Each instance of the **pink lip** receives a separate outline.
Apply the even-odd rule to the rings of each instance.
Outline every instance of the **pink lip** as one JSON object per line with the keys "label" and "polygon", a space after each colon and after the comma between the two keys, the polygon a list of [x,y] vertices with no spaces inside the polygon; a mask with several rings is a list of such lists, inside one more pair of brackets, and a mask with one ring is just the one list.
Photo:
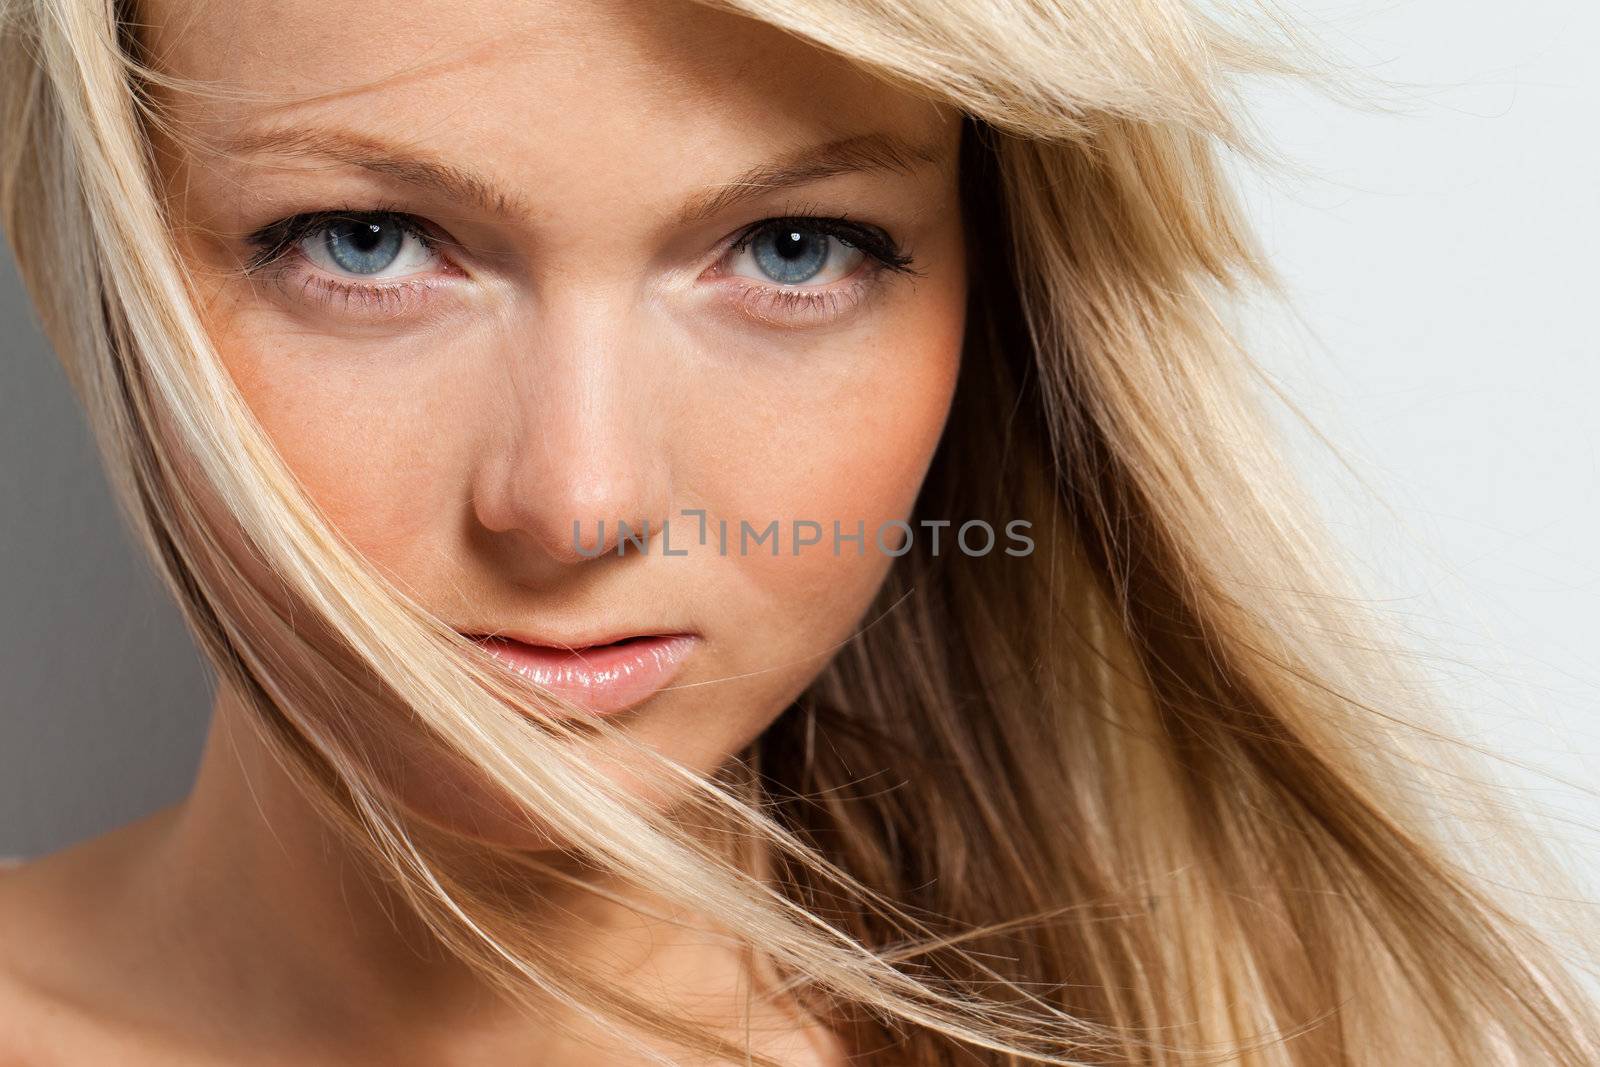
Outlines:
{"label": "pink lip", "polygon": [[502,636],[467,635],[516,673],[594,713],[603,715],[637,705],[667,686],[699,641],[694,634],[637,635],[611,642],[570,648],[527,643]]}

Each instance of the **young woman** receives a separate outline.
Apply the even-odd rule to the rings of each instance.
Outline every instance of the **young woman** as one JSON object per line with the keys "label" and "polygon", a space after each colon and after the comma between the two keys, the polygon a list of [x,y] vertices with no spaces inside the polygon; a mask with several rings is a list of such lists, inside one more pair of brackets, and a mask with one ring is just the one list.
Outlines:
{"label": "young woman", "polygon": [[1565,955],[1441,843],[1475,810],[1380,627],[1343,588],[1262,427],[1251,366],[1220,326],[1226,299],[1267,277],[1221,181],[1220,152],[1239,143],[1226,78],[1279,64],[1258,40],[1177,4],[918,0],[458,0],[454,3],[6,0],[0,4],[0,213],[28,286],[97,431],[128,514],[219,673],[213,730],[186,802],[0,876],[0,1062],[31,1064],[1386,1064],[1593,1064],[1600,1040]]}

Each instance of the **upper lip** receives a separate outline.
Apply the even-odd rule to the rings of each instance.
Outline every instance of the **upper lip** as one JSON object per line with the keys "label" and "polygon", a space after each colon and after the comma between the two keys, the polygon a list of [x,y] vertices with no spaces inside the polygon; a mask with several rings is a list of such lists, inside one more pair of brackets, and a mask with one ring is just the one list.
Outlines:
{"label": "upper lip", "polygon": [[500,628],[486,631],[465,630],[457,631],[469,639],[499,638],[537,647],[561,650],[576,651],[613,644],[627,639],[690,636],[689,631],[639,629],[584,636],[555,637],[547,634],[537,635],[513,629]]}

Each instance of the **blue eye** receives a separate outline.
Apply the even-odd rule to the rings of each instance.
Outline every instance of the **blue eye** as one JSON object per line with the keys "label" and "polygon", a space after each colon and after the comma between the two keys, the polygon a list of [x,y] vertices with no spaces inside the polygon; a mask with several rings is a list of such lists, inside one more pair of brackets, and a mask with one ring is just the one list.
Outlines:
{"label": "blue eye", "polygon": [[734,247],[735,263],[747,259],[756,273],[735,269],[732,273],[784,285],[798,285],[809,282],[823,283],[836,281],[851,274],[866,256],[860,249],[819,225],[807,225],[801,220],[779,220],[752,231]]}
{"label": "blue eye", "polygon": [[409,280],[438,267],[440,258],[431,241],[403,215],[376,212],[307,215],[291,218],[267,230],[253,240],[264,248],[260,258],[264,263],[289,247],[297,247],[308,261],[337,278],[389,281]]}
{"label": "blue eye", "polygon": [[408,233],[393,219],[373,220],[343,219],[329,224],[322,234],[322,243],[329,259],[337,266],[353,274],[369,275],[380,272],[394,263],[403,249]]}
{"label": "blue eye", "polygon": [[755,236],[751,244],[757,264],[766,275],[774,281],[785,284],[796,284],[808,281],[815,277],[828,262],[832,245],[837,241],[829,235],[805,231],[794,226],[767,230]]}

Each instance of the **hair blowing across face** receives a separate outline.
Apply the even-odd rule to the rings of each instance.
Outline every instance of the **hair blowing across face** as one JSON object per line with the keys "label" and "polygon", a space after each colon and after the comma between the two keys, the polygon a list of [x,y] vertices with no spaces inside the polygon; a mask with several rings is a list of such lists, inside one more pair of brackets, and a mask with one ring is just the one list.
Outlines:
{"label": "hair blowing across face", "polygon": [[[713,6],[777,26],[965,115],[961,167],[972,276],[967,344],[952,419],[918,504],[920,514],[1029,519],[1039,547],[1028,559],[935,557],[919,548],[895,562],[868,626],[743,757],[712,778],[658,771],[675,792],[664,812],[615,789],[585,763],[584,735],[525,709],[499,671],[379,576],[321,521],[234,389],[199,321],[153,182],[148,138],[164,121],[154,90],[182,91],[141,56],[131,6],[103,0],[0,1],[0,217],[51,340],[88,412],[125,509],[205,651],[336,825],[392,879],[437,937],[534,1012],[578,1004],[646,1033],[737,1058],[737,1046],[567,965],[526,910],[525,885],[602,870],[673,908],[715,914],[782,992],[855,1037],[862,1063],[1244,1064],[1591,1064],[1600,1059],[1596,1022],[1560,956],[1438,841],[1448,818],[1503,825],[1509,868],[1532,870],[1508,815],[1460,786],[1463,747],[1439,742],[1400,652],[1349,591],[1266,431],[1255,369],[1220,325],[1224,302],[1269,280],[1223,180],[1223,152],[1241,145],[1228,78],[1289,67],[1244,30],[1174,0],[721,0]],[[409,707],[425,736],[573,842],[576,870],[515,849],[464,849],[393,802],[369,753],[315,712],[332,697],[354,710]],[[264,589],[238,566],[239,531],[278,580]],[[291,663],[262,652],[282,641],[303,649]]]}

